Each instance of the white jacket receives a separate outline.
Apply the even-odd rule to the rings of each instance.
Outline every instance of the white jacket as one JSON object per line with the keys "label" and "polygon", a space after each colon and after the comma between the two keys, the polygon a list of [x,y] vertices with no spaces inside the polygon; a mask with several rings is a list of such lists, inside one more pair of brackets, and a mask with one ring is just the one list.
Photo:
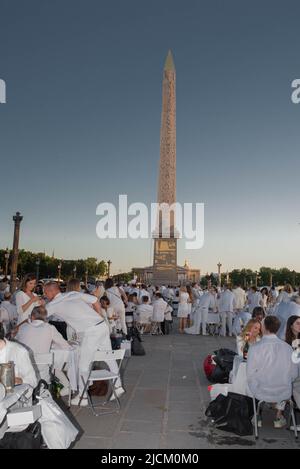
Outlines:
{"label": "white jacket", "polygon": [[24,384],[28,384],[34,388],[37,386],[37,377],[31,361],[29,353],[24,346],[15,342],[5,340],[6,344],[6,356],[5,358],[6,362],[13,361],[15,365],[15,377],[22,378]]}
{"label": "white jacket", "polygon": [[235,308],[240,310],[243,309],[246,303],[246,292],[241,288],[240,287],[233,289],[233,293],[235,298]]}
{"label": "white jacket", "polygon": [[159,298],[159,299],[153,302],[153,315],[152,320],[155,322],[163,322],[165,319],[165,313],[167,310],[168,306],[169,306],[167,302],[161,298]]}
{"label": "white jacket", "polygon": [[276,403],[290,398],[292,394],[292,383],[298,376],[298,366],[292,362],[292,347],[278,338],[275,334],[265,336],[258,342],[249,348],[247,360],[247,381],[250,391],[257,399]]}
{"label": "white jacket", "polygon": [[235,308],[235,299],[234,294],[228,289],[221,292],[218,304],[218,309],[220,313],[225,312],[233,312]]}

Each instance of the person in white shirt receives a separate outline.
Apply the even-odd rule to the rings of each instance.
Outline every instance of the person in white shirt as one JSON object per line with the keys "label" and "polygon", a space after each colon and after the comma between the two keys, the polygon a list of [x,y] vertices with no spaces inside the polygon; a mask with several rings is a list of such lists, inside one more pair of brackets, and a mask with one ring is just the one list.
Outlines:
{"label": "person in white shirt", "polygon": [[105,284],[106,294],[110,301],[110,303],[119,319],[121,325],[121,329],[124,334],[126,335],[127,333],[127,329],[125,317],[125,306],[123,300],[123,295],[119,288],[115,286],[114,285],[113,280],[109,278],[109,279],[106,280]]}
{"label": "person in white shirt", "polygon": [[4,295],[4,300],[0,305],[0,322],[2,322],[5,328],[7,334],[10,330],[14,328],[17,323],[18,318],[17,307],[13,304],[11,302],[11,296],[12,296],[10,292],[6,292]]}
{"label": "person in white shirt", "polygon": [[214,311],[216,307],[216,298],[215,300],[216,291],[214,287],[208,291],[201,296],[198,303],[196,310],[193,317],[193,324],[191,327],[183,329],[185,333],[190,334],[196,335],[200,334],[201,325],[202,323],[202,335],[207,335],[207,322],[209,309]]}
{"label": "person in white shirt", "polygon": [[138,304],[142,304],[143,302],[142,298],[145,296],[147,296],[149,300],[149,302],[151,301],[151,297],[149,292],[147,291],[146,287],[147,286],[143,284],[140,289],[139,291],[138,300]]}
{"label": "person in white shirt", "polygon": [[[111,344],[109,328],[106,322],[102,317],[100,304],[95,296],[90,295],[78,292],[61,293],[57,282],[50,282],[45,285],[44,290],[45,294],[49,301],[46,307],[48,313],[48,317],[54,314],[62,319],[75,330],[80,343],[79,374],[86,380],[90,364],[92,361],[95,353],[98,349],[103,350],[111,350]],[[72,400],[72,404],[78,405],[84,389],[82,378],[79,381],[79,395]],[[117,388],[116,392],[119,397],[125,391],[121,386],[121,382],[119,379],[116,384]],[[112,372],[118,372],[118,367],[117,362],[113,361],[108,363]],[[87,399],[85,395],[81,402],[81,406],[87,406]]]}
{"label": "person in white shirt", "polygon": [[278,305],[275,316],[279,319],[281,324],[277,336],[284,341],[286,332],[286,325],[289,317],[294,316],[300,316],[300,296],[296,295],[288,301],[281,301]]}
{"label": "person in white shirt", "polygon": [[286,284],[279,294],[276,301],[278,303],[285,302],[289,302],[294,293],[294,291],[291,285],[290,284]]}
{"label": "person in white shirt", "polygon": [[136,313],[136,322],[141,325],[145,327],[144,332],[150,332],[151,326],[151,322],[153,315],[153,306],[149,304],[149,297],[145,295],[142,298],[142,302],[141,304],[137,306]]}
{"label": "person in white shirt", "polygon": [[246,293],[244,289],[243,288],[242,289],[240,284],[238,284],[232,291],[233,295],[234,293],[235,301],[235,309],[237,313],[238,313],[244,309],[247,299]]}
{"label": "person in white shirt", "polygon": [[[29,353],[24,346],[15,342],[8,341],[5,337],[5,332],[2,323],[0,323],[0,364],[7,363],[10,361],[14,362],[15,368],[15,385],[23,384],[27,384],[34,388],[37,386],[37,377],[30,358]],[[28,398],[32,393],[32,389],[25,394]]]}
{"label": "person in white shirt", "polygon": [[36,285],[36,276],[33,274],[27,274],[24,278],[21,285],[21,289],[17,292],[15,297],[18,315],[18,325],[26,321],[30,316],[32,311],[35,306],[43,305],[44,301],[35,294],[34,292]]}
{"label": "person in white shirt", "polygon": [[3,301],[5,294],[9,292],[9,286],[8,279],[9,278],[5,277],[0,281],[0,301]]}
{"label": "person in white shirt", "polygon": [[276,403],[277,414],[274,423],[274,428],[281,428],[286,425],[286,421],[283,415],[283,411],[285,407],[285,402],[292,397],[292,384],[299,375],[298,366],[293,363],[292,358],[292,347],[276,336],[280,326],[280,322],[278,318],[274,316],[267,316],[262,323],[263,336],[261,340],[249,348],[247,360],[247,382],[250,392],[256,399],[271,403]]}
{"label": "person in white shirt", "polygon": [[180,286],[179,297],[179,302],[177,316],[180,320],[179,325],[179,333],[183,333],[186,328],[187,324],[187,320],[190,310],[190,297],[186,287],[182,286],[181,288]]}
{"label": "person in white shirt", "polygon": [[262,327],[261,322],[255,319],[250,319],[246,326],[244,328],[240,335],[239,334],[236,338],[237,348],[237,352],[240,357],[243,357],[243,353],[246,342],[248,342],[248,346],[252,345],[261,339],[262,333]]}
{"label": "person in white shirt", "polygon": [[230,289],[228,285],[224,285],[224,289],[221,293],[218,303],[218,310],[221,316],[221,331],[219,335],[226,336],[226,324],[227,324],[229,336],[232,336],[233,328],[233,321],[235,305],[235,299],[234,295]]}
{"label": "person in white shirt", "polygon": [[[51,325],[46,322],[47,316],[47,312],[44,306],[38,306],[40,307],[35,307],[31,313],[30,321],[21,325],[15,339],[35,354],[46,354],[50,352],[52,344],[58,349],[71,350],[72,348],[66,340],[62,336],[53,325]],[[38,365],[37,367],[39,372],[40,378],[49,382],[50,377],[49,374],[49,365]],[[64,388],[68,388],[69,386],[68,382],[61,371],[57,369],[56,374],[64,386]]]}
{"label": "person in white shirt", "polygon": [[261,293],[259,292],[255,286],[252,286],[249,291],[248,294],[248,298],[249,312],[252,316],[253,309],[258,306],[263,306],[262,297]]}
{"label": "person in white shirt", "polygon": [[113,308],[111,307],[109,299],[105,295],[100,298],[101,311],[100,309],[100,312],[101,316],[105,319],[109,327],[110,333],[110,334],[114,331],[120,328],[120,324],[118,322],[118,317],[115,313]]}
{"label": "person in white shirt", "polygon": [[158,327],[158,331],[161,331],[161,326],[165,319],[165,314],[167,313],[169,304],[162,298],[162,294],[158,292],[157,292],[154,299],[153,304],[153,312],[152,321],[153,323],[157,323]]}

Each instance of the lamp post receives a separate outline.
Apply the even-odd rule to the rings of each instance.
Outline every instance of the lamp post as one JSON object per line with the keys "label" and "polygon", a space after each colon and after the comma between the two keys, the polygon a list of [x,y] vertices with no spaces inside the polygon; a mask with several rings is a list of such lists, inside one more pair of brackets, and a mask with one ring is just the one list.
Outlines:
{"label": "lamp post", "polygon": [[13,248],[11,262],[10,277],[10,289],[11,293],[14,293],[16,289],[17,270],[18,264],[19,245],[20,229],[21,222],[23,218],[20,214],[20,212],[16,212],[15,216],[13,216],[14,226]]}
{"label": "lamp post", "polygon": [[292,271],[293,275],[293,287],[295,290],[296,284],[296,274],[295,270]]}
{"label": "lamp post", "polygon": [[107,270],[107,277],[110,278],[110,267],[112,262],[113,261],[109,260],[107,262],[108,269]]}
{"label": "lamp post", "polygon": [[229,274],[228,270],[227,269],[226,276],[226,283],[229,284],[229,279],[230,281]]}
{"label": "lamp post", "polygon": [[4,255],[5,259],[5,277],[7,277],[8,273],[8,266],[9,256],[9,252],[8,248],[7,248]]}
{"label": "lamp post", "polygon": [[259,272],[255,271],[255,286],[257,289],[258,285],[258,273]]}
{"label": "lamp post", "polygon": [[38,283],[39,277],[40,261],[39,257],[36,261],[36,277]]}
{"label": "lamp post", "polygon": [[270,282],[270,289],[272,287],[273,283],[273,275],[271,271],[270,274],[270,279],[269,284]]}
{"label": "lamp post", "polygon": [[221,265],[220,260],[218,264],[217,263],[218,271],[218,282],[220,289],[221,287],[221,271],[222,263]]}
{"label": "lamp post", "polygon": [[77,270],[76,264],[73,269],[73,278],[76,278]]}
{"label": "lamp post", "polygon": [[86,269],[85,274],[85,285],[87,289],[88,279],[88,269]]}
{"label": "lamp post", "polygon": [[61,261],[58,265],[58,282],[60,282],[61,276],[61,270],[62,266]]}

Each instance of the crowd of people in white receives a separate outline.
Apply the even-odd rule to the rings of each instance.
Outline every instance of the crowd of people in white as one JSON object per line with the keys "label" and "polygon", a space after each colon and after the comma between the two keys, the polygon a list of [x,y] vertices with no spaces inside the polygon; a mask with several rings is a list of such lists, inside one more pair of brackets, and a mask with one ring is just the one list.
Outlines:
{"label": "crowd of people in white", "polygon": [[[300,385],[297,371],[290,359],[292,348],[300,337],[300,295],[287,284],[279,291],[275,287],[258,289],[252,286],[247,292],[239,285],[232,288],[225,284],[223,288],[213,287],[203,289],[197,284],[176,287],[168,286],[159,287],[133,284],[115,285],[112,279],[82,287],[81,282],[75,279],[68,281],[66,292],[61,292],[60,285],[55,281],[47,281],[37,295],[37,278],[30,274],[25,276],[18,290],[11,295],[8,282],[4,279],[0,284],[0,363],[15,361],[16,384],[27,383],[34,389],[40,377],[47,378],[47,370],[34,367],[31,354],[48,353],[52,347],[68,350],[76,339],[79,349],[79,376],[86,377],[96,350],[111,350],[111,336],[118,332],[125,337],[133,323],[142,333],[157,334],[167,333],[175,311],[179,320],[179,332],[183,334],[208,335],[210,315],[216,316],[219,335],[237,336],[237,352],[242,357],[247,344],[248,364],[248,383],[258,395],[269,379],[275,391],[270,397],[277,405],[276,426],[284,425],[283,403],[289,396],[293,384],[295,399],[300,407]],[[73,397],[72,404],[84,406],[88,405],[82,380],[78,379],[78,394]],[[116,384],[117,398],[125,393],[120,378]],[[67,389],[67,382],[62,370],[54,370],[56,374]],[[117,362],[109,362],[110,371],[118,371]]]}

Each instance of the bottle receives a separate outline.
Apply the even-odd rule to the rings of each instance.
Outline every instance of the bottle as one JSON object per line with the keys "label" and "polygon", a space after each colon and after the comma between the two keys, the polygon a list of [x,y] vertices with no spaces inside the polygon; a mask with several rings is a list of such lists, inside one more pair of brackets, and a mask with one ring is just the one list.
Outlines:
{"label": "bottle", "polygon": [[245,343],[243,349],[243,359],[246,360],[247,360],[247,358],[249,347],[249,337],[248,333],[245,337]]}

